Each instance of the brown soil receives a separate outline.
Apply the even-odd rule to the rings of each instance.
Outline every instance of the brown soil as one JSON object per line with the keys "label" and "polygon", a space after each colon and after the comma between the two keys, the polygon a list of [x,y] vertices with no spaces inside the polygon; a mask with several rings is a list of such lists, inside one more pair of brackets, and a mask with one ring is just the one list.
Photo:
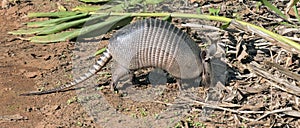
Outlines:
{"label": "brown soil", "polygon": [[[65,82],[69,80],[68,74],[70,74],[71,67],[69,63],[70,59],[70,45],[68,42],[46,45],[35,44],[30,42],[18,39],[17,36],[9,35],[8,32],[25,26],[22,24],[30,20],[26,16],[28,12],[49,12],[57,9],[56,2],[42,1],[37,0],[35,1],[16,1],[16,3],[10,3],[7,8],[0,9],[1,28],[0,41],[0,89],[1,101],[0,112],[0,127],[5,128],[11,128],[50,127],[66,127],[87,126],[91,127],[96,125],[92,121],[82,108],[80,104],[67,104],[67,100],[75,96],[74,92],[70,91],[65,93],[61,93],[39,96],[23,97],[18,95],[25,92],[34,90],[38,87],[50,85],[56,85],[61,82]],[[61,1],[56,1],[68,7],[72,7],[79,4],[75,1],[71,2]]]}
{"label": "brown soil", "polygon": [[[26,26],[22,23],[37,20],[26,17],[28,12],[52,12],[57,10],[57,2],[69,9],[82,3],[75,0],[67,0],[47,1],[34,0],[30,1],[9,1],[0,8],[0,94],[0,128],[26,128],[35,127],[40,128],[44,127],[48,128],[59,127],[100,127],[88,113],[78,100],[75,91],[69,91],[38,96],[19,96],[19,94],[35,90],[47,88],[48,89],[72,80],[70,76],[72,69],[71,58],[74,47],[72,43],[68,42],[63,42],[44,45],[31,43],[16,36],[7,34],[9,32]],[[268,81],[263,78],[246,79],[233,81],[226,87],[231,89],[225,90],[226,94],[222,98],[227,98],[228,102],[241,105],[239,109],[242,110],[265,111],[278,109],[287,107],[291,107],[295,110],[299,110],[299,97],[272,87]],[[256,118],[261,117],[255,114],[246,115],[220,111],[210,115],[209,118],[202,119],[199,112],[202,105],[195,104],[191,112],[179,123],[178,127],[200,127],[204,125],[207,127],[271,127],[300,127],[299,116],[285,116],[278,114],[272,114],[258,121],[254,121],[248,118]],[[142,111],[147,111],[146,115],[154,115],[162,109],[165,109],[167,105],[160,102],[154,103],[137,103],[134,101],[121,99],[122,94],[116,94],[111,92],[106,88],[101,91],[113,106],[125,114],[139,117],[146,116]],[[172,101],[178,89],[175,83],[170,82],[167,86],[168,88],[162,97],[156,101]],[[289,69],[299,74],[299,57],[294,57],[290,63]],[[249,71],[240,65],[243,65],[236,60],[231,60],[232,66],[243,74],[249,74]],[[100,80],[101,84],[106,84],[110,81],[109,77],[103,76],[104,80]],[[260,22],[256,19],[252,17],[242,19],[246,21]],[[258,53],[254,58],[254,61],[264,60],[266,56],[258,57]],[[205,89],[199,91],[199,95],[205,99]],[[230,3],[227,10],[234,8],[240,8]],[[263,87],[252,87],[256,84],[266,85]],[[219,0],[211,3],[223,5]],[[227,104],[227,108],[232,108],[236,110],[239,107],[228,107],[231,104]],[[250,37],[245,37],[245,41],[251,42]],[[249,10],[240,13],[250,14]],[[223,12],[219,12],[224,15],[232,12]],[[269,27],[267,23],[261,25]],[[296,81],[295,84],[299,86],[300,83]],[[268,102],[273,98],[274,102]],[[256,12],[263,14],[265,12]]]}

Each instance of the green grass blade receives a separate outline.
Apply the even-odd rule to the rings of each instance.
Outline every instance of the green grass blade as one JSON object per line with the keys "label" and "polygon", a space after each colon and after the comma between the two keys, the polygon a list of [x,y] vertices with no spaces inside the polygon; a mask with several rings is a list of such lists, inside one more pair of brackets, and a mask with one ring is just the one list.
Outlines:
{"label": "green grass blade", "polygon": [[28,13],[28,14],[27,16],[31,18],[34,17],[66,17],[73,16],[81,13],[77,12],[63,11],[61,12],[46,12],[32,13]]}
{"label": "green grass blade", "polygon": [[218,8],[209,8],[209,14],[216,16],[218,16],[220,12],[220,7]]}
{"label": "green grass blade", "polygon": [[16,35],[31,34],[35,34],[40,32],[46,28],[33,28],[31,29],[22,29],[14,31],[8,32],[10,34]]}
{"label": "green grass blade", "polygon": [[100,7],[98,6],[78,6],[74,8],[73,7],[72,11],[77,11],[86,13],[90,12],[94,12],[100,9]]}
{"label": "green grass blade", "polygon": [[223,24],[220,28],[224,30],[225,29],[227,29],[230,25],[231,22],[230,22]]}
{"label": "green grass blade", "polygon": [[87,3],[100,3],[109,2],[111,0],[79,0],[79,1]]}
{"label": "green grass blade", "polygon": [[47,26],[51,26],[62,23],[68,21],[76,19],[82,18],[88,15],[88,13],[82,13],[84,14],[80,14],[72,16],[60,18],[47,20],[45,21],[31,22],[27,23],[27,26],[30,27],[40,27]]}
{"label": "green grass blade", "polygon": [[93,20],[103,18],[107,16],[108,16],[108,14],[105,14],[101,15],[89,18],[82,19],[78,20],[65,23],[60,24],[46,29],[38,33],[39,34],[41,35],[46,34],[53,34],[69,28],[80,25],[88,21],[89,20]]}
{"label": "green grass blade", "polygon": [[96,56],[103,53],[106,49],[107,48],[103,48],[99,50],[93,55]]}
{"label": "green grass blade", "polygon": [[79,35],[83,35],[96,30],[102,30],[97,33],[99,34],[103,34],[107,32],[113,25],[131,16],[129,15],[124,15],[126,16],[122,16],[110,18],[103,22],[85,27],[81,29],[77,29],[73,31],[63,32],[60,33],[43,36],[35,36],[28,39],[32,42],[39,43],[52,43],[56,42],[65,41],[72,39],[79,36]]}
{"label": "green grass blade", "polygon": [[263,4],[273,11],[277,14],[283,18],[287,20],[287,17],[277,8],[266,0],[261,0]]}
{"label": "green grass blade", "polygon": [[[112,12],[111,11],[110,16],[115,16],[119,17],[112,20],[107,20],[104,22],[98,24],[92,25],[82,29],[80,34],[84,34],[92,31],[98,29],[99,31],[101,27],[105,29],[106,29],[113,25],[113,24],[109,22],[118,22],[130,17],[163,17],[170,16],[176,18],[193,18],[197,19],[210,20],[224,22],[226,23],[231,22],[232,19],[220,16],[214,16],[197,14],[193,14],[173,13],[116,13]],[[294,52],[300,53],[300,44],[295,42],[280,35],[272,32],[264,28],[245,22],[236,20],[238,22],[242,24],[243,25],[248,25],[256,29],[257,29],[273,38],[274,39],[278,41],[289,45],[292,47],[291,51],[296,51]],[[106,14],[108,13],[92,12],[89,14]],[[79,35],[74,34],[72,34],[76,36],[69,36],[68,40],[69,39],[73,38]],[[40,40],[33,40],[37,38],[32,37],[31,40],[33,42],[38,41]],[[48,42],[56,42],[51,39],[52,40],[48,40]],[[45,39],[42,41],[46,42]],[[94,28],[89,28],[91,27],[96,27]],[[62,40],[57,40],[60,41]]]}
{"label": "green grass blade", "polygon": [[293,7],[295,14],[295,15],[299,22],[300,24],[300,18],[298,10],[295,4]]}
{"label": "green grass blade", "polygon": [[172,18],[169,14],[168,16],[163,17],[162,20],[168,21],[171,22]]}
{"label": "green grass blade", "polygon": [[56,42],[65,41],[72,39],[80,34],[80,29],[75,29],[77,30],[71,31],[63,32],[55,34],[44,36],[37,36],[31,37],[29,38],[30,42],[41,43],[52,43]]}
{"label": "green grass blade", "polygon": [[130,15],[123,15],[125,16],[115,17],[111,17],[104,22],[103,22],[96,24],[88,26],[84,28],[83,27],[81,32],[82,36],[84,34],[86,34],[95,30],[100,30],[96,33],[100,34],[104,34],[113,27],[113,26],[121,21],[130,17]]}
{"label": "green grass blade", "polygon": [[145,3],[148,4],[158,4],[166,0],[145,0]]}

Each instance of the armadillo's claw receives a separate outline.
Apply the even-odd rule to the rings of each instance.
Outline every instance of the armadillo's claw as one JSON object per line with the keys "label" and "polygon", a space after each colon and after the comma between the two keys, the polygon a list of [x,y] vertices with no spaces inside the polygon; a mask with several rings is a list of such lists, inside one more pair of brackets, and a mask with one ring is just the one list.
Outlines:
{"label": "armadillo's claw", "polygon": [[117,91],[116,84],[113,82],[110,83],[110,88],[112,92],[113,92]]}

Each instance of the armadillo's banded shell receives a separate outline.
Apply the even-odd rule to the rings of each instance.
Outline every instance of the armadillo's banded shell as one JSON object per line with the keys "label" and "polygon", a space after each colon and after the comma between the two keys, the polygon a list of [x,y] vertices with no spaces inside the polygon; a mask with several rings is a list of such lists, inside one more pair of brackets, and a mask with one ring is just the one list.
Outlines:
{"label": "armadillo's banded shell", "polygon": [[138,21],[121,29],[110,39],[110,43],[108,48],[114,59],[125,68],[132,70],[139,69],[145,67],[158,67],[163,69],[167,71],[171,74],[176,77],[183,78],[194,78],[200,75],[202,71],[202,67],[200,55],[200,50],[194,42],[187,34],[168,22],[156,19],[147,19],[145,20]]}

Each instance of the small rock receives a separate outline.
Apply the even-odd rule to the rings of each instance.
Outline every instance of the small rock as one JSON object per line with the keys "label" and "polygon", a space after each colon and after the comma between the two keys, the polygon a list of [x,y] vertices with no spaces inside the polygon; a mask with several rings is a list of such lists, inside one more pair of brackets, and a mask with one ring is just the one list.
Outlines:
{"label": "small rock", "polygon": [[32,112],[34,110],[32,109],[34,108],[30,107],[25,110],[28,112]]}
{"label": "small rock", "polygon": [[2,8],[6,8],[10,5],[9,4],[8,0],[3,0],[1,6]]}
{"label": "small rock", "polygon": [[47,115],[45,116],[49,116],[54,114],[54,113],[50,111],[43,114]]}
{"label": "small rock", "polygon": [[4,88],[4,91],[11,91],[13,89],[11,88]]}
{"label": "small rock", "polygon": [[25,75],[24,76],[28,78],[34,78],[40,73],[36,72],[27,72],[23,74]]}
{"label": "small rock", "polygon": [[37,58],[37,55],[32,53],[33,54],[29,54],[35,59]]}
{"label": "small rock", "polygon": [[53,110],[59,110],[61,108],[60,105],[53,105],[53,107],[52,105],[50,109]]}
{"label": "small rock", "polygon": [[46,61],[51,59],[51,57],[52,56],[48,55],[42,58]]}

